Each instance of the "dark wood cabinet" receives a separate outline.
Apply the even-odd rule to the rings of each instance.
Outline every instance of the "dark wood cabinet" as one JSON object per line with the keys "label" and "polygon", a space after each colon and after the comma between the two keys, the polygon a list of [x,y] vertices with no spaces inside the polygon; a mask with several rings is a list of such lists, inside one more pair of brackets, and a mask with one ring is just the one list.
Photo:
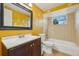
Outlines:
{"label": "dark wood cabinet", "polygon": [[40,39],[36,39],[32,41],[19,45],[15,47],[11,48],[7,50],[4,46],[3,44],[3,53],[1,53],[5,56],[41,56],[41,39],[39,38]]}
{"label": "dark wood cabinet", "polygon": [[33,42],[32,51],[32,55],[35,56],[41,55],[41,50],[40,52],[41,48],[42,47],[38,47],[41,46],[40,41],[41,40],[36,40]]}
{"label": "dark wood cabinet", "polygon": [[24,56],[28,55],[29,52],[27,51],[29,50],[28,47],[29,47],[28,44],[23,44],[18,46],[17,46],[13,48],[10,48],[8,51],[8,55],[11,56],[15,55],[18,56],[19,55],[20,56]]}

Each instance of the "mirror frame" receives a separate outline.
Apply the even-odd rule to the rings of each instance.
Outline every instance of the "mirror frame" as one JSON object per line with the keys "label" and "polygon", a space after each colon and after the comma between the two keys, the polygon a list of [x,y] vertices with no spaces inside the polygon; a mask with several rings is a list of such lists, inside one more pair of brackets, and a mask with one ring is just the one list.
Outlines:
{"label": "mirror frame", "polygon": [[1,11],[0,16],[0,30],[32,30],[32,26],[33,22],[32,24],[33,19],[32,15],[33,17],[33,15],[32,11],[26,8],[18,3],[11,3],[19,7],[25,9],[23,10],[27,11],[31,13],[31,16],[30,27],[21,27],[9,26],[3,26],[4,18],[4,3],[1,3],[0,9],[1,7],[0,13]]}

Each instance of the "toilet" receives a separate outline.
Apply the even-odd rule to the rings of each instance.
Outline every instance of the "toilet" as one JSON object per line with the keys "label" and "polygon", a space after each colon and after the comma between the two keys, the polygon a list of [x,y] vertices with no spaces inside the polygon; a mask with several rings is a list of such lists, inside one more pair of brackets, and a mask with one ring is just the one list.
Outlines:
{"label": "toilet", "polygon": [[[53,53],[53,45],[51,46],[49,42],[46,38],[46,35],[44,34],[39,34],[39,35],[41,38],[41,54],[45,56],[49,56],[53,55],[52,51]],[[50,45],[47,44],[48,42],[49,44]],[[46,44],[46,42],[47,42],[47,43]]]}

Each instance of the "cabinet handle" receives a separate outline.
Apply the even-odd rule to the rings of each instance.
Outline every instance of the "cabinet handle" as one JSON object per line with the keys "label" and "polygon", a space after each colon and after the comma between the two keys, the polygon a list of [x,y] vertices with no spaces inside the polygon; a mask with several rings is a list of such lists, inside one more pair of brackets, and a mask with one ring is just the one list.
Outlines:
{"label": "cabinet handle", "polygon": [[32,47],[34,45],[31,44],[30,46]]}
{"label": "cabinet handle", "polygon": [[29,46],[33,47],[34,45],[34,43]]}
{"label": "cabinet handle", "polygon": [[33,45],[34,47],[34,42]]}

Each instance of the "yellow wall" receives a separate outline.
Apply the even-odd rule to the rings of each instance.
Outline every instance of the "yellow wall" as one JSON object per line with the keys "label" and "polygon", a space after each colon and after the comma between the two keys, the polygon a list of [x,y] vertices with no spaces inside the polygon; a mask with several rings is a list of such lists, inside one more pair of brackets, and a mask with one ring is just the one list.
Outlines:
{"label": "yellow wall", "polygon": [[[43,14],[39,8],[37,8],[34,4],[32,8],[33,14],[33,29],[31,30],[0,30],[0,40],[1,38],[1,37],[6,36],[15,35],[20,34],[24,34],[31,33],[36,35],[40,33],[42,33],[42,28],[35,26],[34,22],[35,24],[35,20],[40,21],[38,20],[42,20],[43,16],[42,17]],[[0,45],[0,56],[1,54],[1,43]]]}

